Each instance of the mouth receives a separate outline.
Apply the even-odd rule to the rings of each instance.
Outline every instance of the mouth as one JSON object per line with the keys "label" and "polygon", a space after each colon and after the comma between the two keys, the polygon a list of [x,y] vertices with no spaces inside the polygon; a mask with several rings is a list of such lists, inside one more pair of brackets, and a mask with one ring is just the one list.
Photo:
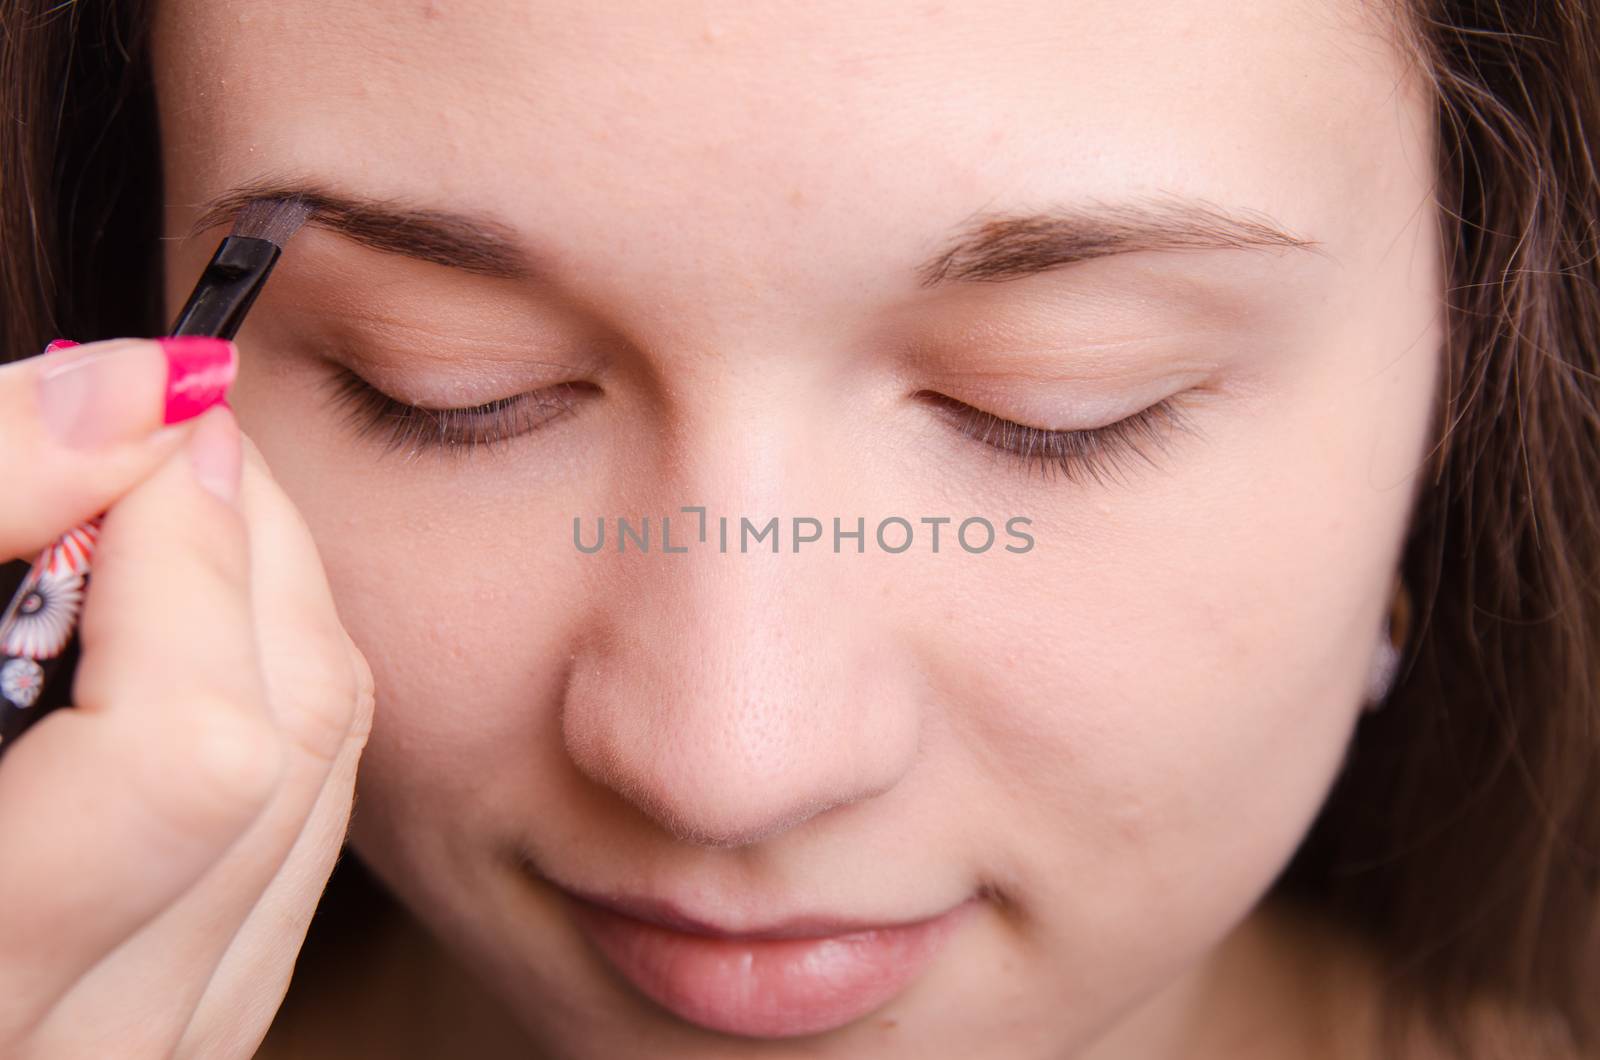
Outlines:
{"label": "mouth", "polygon": [[641,896],[598,895],[555,884],[577,928],[615,970],[645,996],[687,1022],[722,1033],[768,1039],[817,1034],[842,1027],[891,1001],[932,962],[954,929],[975,908],[978,898],[972,897],[933,916],[894,924],[812,914],[738,928],[697,916],[669,902]]}

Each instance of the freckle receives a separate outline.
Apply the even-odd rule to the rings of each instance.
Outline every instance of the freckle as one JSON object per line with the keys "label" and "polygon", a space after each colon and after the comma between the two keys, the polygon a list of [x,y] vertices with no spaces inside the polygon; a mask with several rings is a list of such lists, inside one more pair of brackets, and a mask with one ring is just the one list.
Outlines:
{"label": "freckle", "polygon": [[804,192],[797,188],[790,191],[788,198],[791,206],[799,207],[805,204],[806,198]]}
{"label": "freckle", "polygon": [[887,1018],[880,1021],[879,1025],[881,1029],[888,1030],[895,1029],[898,1025],[898,1020],[890,1018]]}
{"label": "freckle", "polygon": [[703,39],[708,43],[716,43],[720,41],[726,32],[723,27],[715,23],[707,23],[703,31]]}

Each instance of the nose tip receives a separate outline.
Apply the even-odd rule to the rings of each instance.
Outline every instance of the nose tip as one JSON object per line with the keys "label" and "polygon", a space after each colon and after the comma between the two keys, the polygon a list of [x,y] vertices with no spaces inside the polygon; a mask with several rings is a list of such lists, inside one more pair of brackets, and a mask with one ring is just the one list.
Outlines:
{"label": "nose tip", "polygon": [[567,753],[582,773],[616,792],[679,841],[718,847],[750,845],[783,833],[827,811],[878,796],[894,787],[915,760],[920,723],[914,682],[892,649],[840,614],[813,579],[771,577],[775,572],[682,577],[684,569],[635,595],[624,612],[612,614],[574,659],[561,725]]}

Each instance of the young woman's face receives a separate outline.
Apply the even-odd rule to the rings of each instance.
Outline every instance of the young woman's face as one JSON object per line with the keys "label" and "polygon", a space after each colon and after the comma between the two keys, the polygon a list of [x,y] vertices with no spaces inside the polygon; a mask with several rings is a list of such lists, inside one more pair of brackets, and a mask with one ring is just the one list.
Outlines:
{"label": "young woman's face", "polygon": [[[181,236],[211,201],[244,184],[303,181],[367,207],[298,234],[243,333],[238,415],[315,531],[348,628],[375,668],[380,699],[353,826],[359,852],[559,1056],[698,1056],[770,1055],[1055,1056],[1135,1017],[1245,919],[1293,852],[1335,777],[1356,719],[1427,446],[1441,343],[1429,101],[1376,14],[1354,0],[610,4],[169,0],[155,35],[170,234]],[[948,915],[934,932],[819,943],[611,936],[561,888],[633,899],[737,933],[800,919],[811,934]],[[174,309],[225,227],[168,246]],[[1103,427],[1164,403],[1118,442],[1041,436]],[[408,419],[363,391],[351,374],[403,403],[478,412]],[[465,221],[493,241],[452,240]]]}

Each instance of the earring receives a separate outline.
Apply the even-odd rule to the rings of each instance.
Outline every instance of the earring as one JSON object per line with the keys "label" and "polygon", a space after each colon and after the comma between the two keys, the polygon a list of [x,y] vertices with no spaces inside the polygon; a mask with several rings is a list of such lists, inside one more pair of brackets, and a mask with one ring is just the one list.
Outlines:
{"label": "earring", "polygon": [[1364,709],[1370,713],[1381,708],[1393,686],[1410,632],[1411,603],[1408,591],[1402,579],[1397,576],[1391,606],[1385,621],[1385,631],[1379,642],[1368,678]]}

